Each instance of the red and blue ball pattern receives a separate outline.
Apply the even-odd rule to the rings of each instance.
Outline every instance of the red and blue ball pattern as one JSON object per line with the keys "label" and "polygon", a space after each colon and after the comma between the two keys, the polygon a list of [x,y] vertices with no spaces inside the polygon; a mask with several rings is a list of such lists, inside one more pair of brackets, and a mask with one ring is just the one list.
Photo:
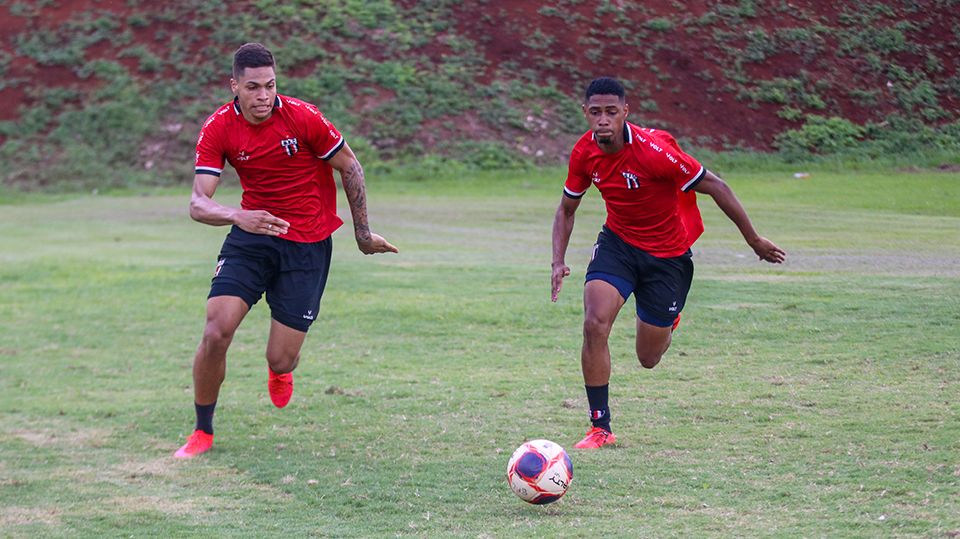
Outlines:
{"label": "red and blue ball pattern", "polygon": [[568,454],[558,445],[547,440],[534,440],[522,444],[513,454],[508,464],[507,480],[515,494],[529,503],[541,505],[551,503],[561,498],[567,491],[573,476],[573,466]]}

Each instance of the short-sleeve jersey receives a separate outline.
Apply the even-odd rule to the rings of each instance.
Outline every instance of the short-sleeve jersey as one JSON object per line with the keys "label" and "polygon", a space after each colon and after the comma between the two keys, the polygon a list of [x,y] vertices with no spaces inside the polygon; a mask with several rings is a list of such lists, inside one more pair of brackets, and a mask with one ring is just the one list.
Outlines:
{"label": "short-sleeve jersey", "polygon": [[656,257],[673,257],[683,255],[703,232],[703,224],[692,188],[704,177],[705,170],[699,162],[681,150],[673,137],[665,131],[641,128],[626,121],[624,129],[624,148],[613,154],[606,154],[598,146],[591,131],[581,137],[572,150],[567,177],[564,188],[565,197],[581,198],[592,184],[596,185],[605,202],[607,214],[606,226],[628,243]]}
{"label": "short-sleeve jersey", "polygon": [[241,207],[246,210],[264,210],[290,223],[288,232],[280,238],[298,242],[314,242],[326,239],[343,223],[336,211],[337,191],[332,169],[328,162],[345,144],[342,136],[314,105],[287,96],[277,95],[271,117],[260,124],[252,124],[243,117],[237,100],[224,105],[208,118],[201,129],[196,148],[195,173],[220,176],[226,161],[238,172],[242,190]]}

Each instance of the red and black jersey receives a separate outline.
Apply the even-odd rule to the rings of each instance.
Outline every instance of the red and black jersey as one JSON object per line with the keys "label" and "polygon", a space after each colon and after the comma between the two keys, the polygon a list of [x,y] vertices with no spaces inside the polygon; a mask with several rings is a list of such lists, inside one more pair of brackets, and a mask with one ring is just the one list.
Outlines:
{"label": "red and black jersey", "polygon": [[567,197],[580,198],[594,183],[604,199],[607,212],[606,226],[628,243],[657,257],[674,257],[684,254],[703,232],[703,224],[692,188],[704,177],[705,170],[699,162],[681,150],[673,137],[665,131],[641,128],[625,121],[624,134],[625,145],[618,153],[606,154],[597,145],[592,132],[585,133],[575,145],[572,152],[564,192]]}
{"label": "red and black jersey", "polygon": [[264,210],[290,223],[289,231],[282,238],[297,242],[314,242],[326,239],[343,223],[336,211],[337,192],[332,168],[328,162],[345,144],[342,136],[314,105],[287,96],[277,95],[271,117],[259,124],[252,124],[243,117],[237,101],[225,104],[207,119],[202,128],[197,143],[195,173],[220,176],[226,161],[238,172],[242,190],[241,207],[246,210]]}

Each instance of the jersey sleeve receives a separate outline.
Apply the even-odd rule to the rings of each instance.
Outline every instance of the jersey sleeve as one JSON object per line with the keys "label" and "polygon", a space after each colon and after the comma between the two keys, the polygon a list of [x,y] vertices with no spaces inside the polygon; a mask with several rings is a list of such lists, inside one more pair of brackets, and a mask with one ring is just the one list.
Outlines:
{"label": "jersey sleeve", "polygon": [[195,174],[207,174],[219,177],[222,172],[225,162],[224,136],[223,123],[219,113],[215,113],[208,118],[201,129],[196,146],[195,169]]}
{"label": "jersey sleeve", "polygon": [[661,164],[663,174],[675,182],[682,192],[687,192],[694,188],[704,177],[706,170],[696,159],[684,152],[671,134],[664,131],[656,131],[663,150],[662,155],[664,159]]}
{"label": "jersey sleeve", "polygon": [[564,186],[564,195],[570,198],[578,199],[582,197],[590,187],[591,183],[589,175],[585,171],[581,148],[577,144],[572,151],[568,167],[568,174]]}
{"label": "jersey sleeve", "polygon": [[331,122],[327,120],[319,109],[311,104],[305,102],[304,107],[306,111],[304,115],[308,143],[320,160],[330,160],[346,144],[341,134]]}

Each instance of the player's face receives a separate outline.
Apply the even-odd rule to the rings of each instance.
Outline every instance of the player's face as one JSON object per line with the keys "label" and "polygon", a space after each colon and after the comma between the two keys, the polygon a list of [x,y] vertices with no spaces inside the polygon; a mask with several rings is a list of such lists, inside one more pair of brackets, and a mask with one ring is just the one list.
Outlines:
{"label": "player's face", "polygon": [[277,94],[275,72],[273,67],[258,67],[254,68],[245,68],[238,79],[231,79],[231,89],[239,99],[239,106],[244,117],[252,123],[260,123],[266,120],[271,116],[275,99]]}
{"label": "player's face", "polygon": [[583,110],[590,128],[600,146],[610,145],[619,146],[616,142],[622,140],[624,125],[629,109],[627,104],[616,95],[604,95],[596,94],[591,96],[583,106]]}

